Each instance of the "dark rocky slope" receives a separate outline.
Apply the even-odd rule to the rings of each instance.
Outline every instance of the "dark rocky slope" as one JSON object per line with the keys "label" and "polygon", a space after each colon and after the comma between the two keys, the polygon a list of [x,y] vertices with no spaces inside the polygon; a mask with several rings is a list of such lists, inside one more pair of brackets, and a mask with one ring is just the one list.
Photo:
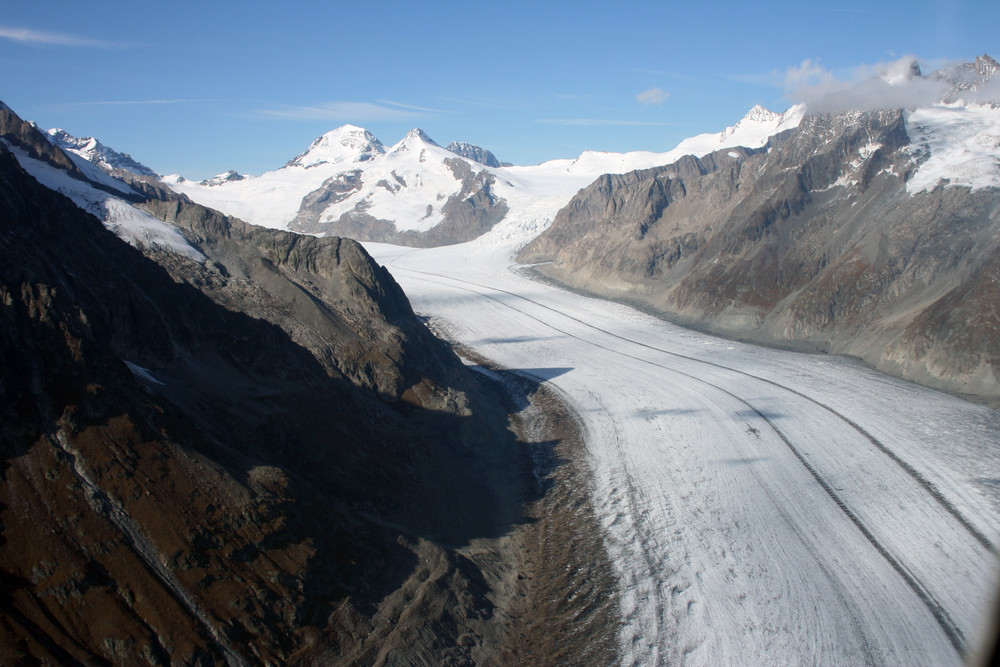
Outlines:
{"label": "dark rocky slope", "polygon": [[1000,401],[1000,336],[1000,295],[996,282],[1000,248],[1000,190],[938,185],[933,191],[909,194],[905,183],[928,156],[910,142],[902,110],[808,115],[797,129],[773,138],[763,152],[723,151],[698,159],[688,157],[671,166],[616,176],[605,176],[581,192],[558,215],[552,226],[519,253],[522,263],[545,263],[538,270],[564,283],[606,296],[631,300],[650,307],[682,323],[749,340],[854,355],[886,371],[936,387]]}
{"label": "dark rocky slope", "polygon": [[[39,185],[0,147],[0,638],[0,662],[118,664],[469,662],[519,654],[506,635],[508,607],[524,594],[513,563],[490,546],[524,522],[523,502],[534,496],[523,447],[508,429],[506,399],[475,378],[415,317],[396,283],[353,242],[266,233],[177,199],[162,201],[149,189],[147,207],[179,222],[210,259],[202,264],[150,250],[162,267],[127,245],[65,198]],[[474,543],[486,556],[469,554]]]}

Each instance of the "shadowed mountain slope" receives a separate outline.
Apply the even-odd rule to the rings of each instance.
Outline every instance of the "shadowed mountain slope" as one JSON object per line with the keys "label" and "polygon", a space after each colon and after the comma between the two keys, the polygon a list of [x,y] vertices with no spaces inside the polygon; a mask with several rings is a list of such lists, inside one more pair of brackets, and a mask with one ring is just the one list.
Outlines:
{"label": "shadowed mountain slope", "polygon": [[[350,660],[373,663],[379,653],[397,651],[423,662],[466,661],[486,643],[502,644],[498,604],[480,568],[456,547],[506,534],[521,521],[530,464],[509,428],[504,402],[418,321],[395,282],[354,242],[260,233],[179,201],[159,203],[176,219],[188,220],[208,258],[201,262],[147,247],[148,256],[162,259],[171,273],[113,235],[99,221],[24,172],[13,154],[0,145],[0,636],[0,662],[246,664]],[[412,631],[396,633],[393,619],[405,614]]]}

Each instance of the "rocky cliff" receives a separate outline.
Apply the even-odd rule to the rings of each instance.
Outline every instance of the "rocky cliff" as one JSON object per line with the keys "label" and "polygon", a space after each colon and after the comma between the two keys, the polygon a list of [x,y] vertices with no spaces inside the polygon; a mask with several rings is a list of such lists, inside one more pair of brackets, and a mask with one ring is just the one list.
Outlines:
{"label": "rocky cliff", "polygon": [[479,146],[464,142],[452,142],[446,146],[446,149],[458,155],[489,167],[511,166],[510,163],[503,163],[498,160],[492,152]]}
{"label": "rocky cliff", "polygon": [[[989,108],[967,109],[967,115],[938,119],[900,110],[808,115],[797,128],[774,137],[762,151],[722,151],[695,160],[692,156],[667,167],[602,178],[584,190],[557,217],[550,229],[522,249],[520,259],[529,263],[543,263],[537,270],[567,284],[615,298],[632,299],[681,322],[742,339],[859,356],[883,370],[938,387],[999,401],[1000,338],[994,334],[1000,324],[996,266],[1000,252],[1000,190],[988,179],[966,174],[967,163],[945,160],[947,146],[937,139],[940,129],[994,113]],[[991,129],[968,132],[972,155]],[[935,113],[962,114],[960,109],[945,109]]]}

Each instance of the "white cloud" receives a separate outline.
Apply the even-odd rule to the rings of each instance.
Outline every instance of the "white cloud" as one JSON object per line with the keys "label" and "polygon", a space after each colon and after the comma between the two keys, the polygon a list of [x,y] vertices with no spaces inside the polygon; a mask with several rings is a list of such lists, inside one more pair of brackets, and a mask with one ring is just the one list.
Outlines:
{"label": "white cloud", "polygon": [[867,110],[882,108],[904,108],[911,109],[936,103],[949,91],[950,84],[943,80],[915,75],[913,67],[917,60],[912,56],[905,56],[892,62],[858,66],[846,78],[840,79],[816,62],[805,60],[799,66],[787,69],[784,77],[787,95],[795,102],[805,102],[810,112],[816,113],[841,111],[850,109]]}
{"label": "white cloud", "polygon": [[647,105],[661,105],[670,97],[669,93],[656,86],[637,95],[636,100],[641,103]]}
{"label": "white cloud", "polygon": [[823,82],[833,80],[833,74],[821,67],[818,62],[814,62],[810,59],[806,59],[800,65],[790,68],[786,71],[784,79],[786,88],[797,88],[805,86],[813,86]]}
{"label": "white cloud", "polygon": [[291,120],[315,120],[368,122],[406,120],[421,117],[434,110],[407,107],[402,105],[388,106],[384,104],[361,102],[334,101],[315,105],[293,106],[282,106],[275,108],[257,110],[257,114],[271,118]]}
{"label": "white cloud", "polygon": [[6,26],[0,26],[0,38],[19,42],[25,44],[37,44],[67,46],[109,48],[120,46],[110,42],[72,35],[39,31],[29,29]]}

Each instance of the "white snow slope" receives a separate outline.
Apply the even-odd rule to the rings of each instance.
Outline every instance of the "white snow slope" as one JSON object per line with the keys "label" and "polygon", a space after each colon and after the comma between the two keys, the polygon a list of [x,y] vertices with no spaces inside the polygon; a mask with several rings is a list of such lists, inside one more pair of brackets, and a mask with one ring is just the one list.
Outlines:
{"label": "white snow slope", "polygon": [[890,378],[845,360],[758,348],[684,330],[620,305],[580,296],[524,279],[509,268],[512,232],[498,229],[480,241],[445,248],[421,249],[365,244],[401,283],[417,311],[428,316],[451,337],[502,365],[556,389],[574,409],[584,432],[595,485],[590,491],[618,577],[623,621],[619,639],[621,663],[706,665],[835,664],[957,665],[982,640],[988,605],[998,583],[997,543],[1000,538],[1000,416],[995,411]]}
{"label": "white snow slope", "polygon": [[[132,206],[128,201],[72,177],[65,171],[29,156],[21,148],[12,145],[5,140],[0,140],[14,154],[22,168],[43,185],[68,197],[79,207],[101,220],[104,226],[131,245],[140,249],[149,248],[171,252],[202,263],[206,258],[200,251],[193,247],[176,227]],[[125,195],[132,192],[127,184],[111,177],[82,157],[68,153],[76,165],[81,168],[86,176]]]}
{"label": "white snow slope", "polygon": [[907,189],[911,194],[932,190],[943,180],[952,186],[966,186],[973,190],[988,187],[1000,187],[1000,108],[993,105],[945,104],[917,109],[906,114],[906,126],[914,153],[929,153],[929,157],[921,163],[916,172],[907,182]]}

